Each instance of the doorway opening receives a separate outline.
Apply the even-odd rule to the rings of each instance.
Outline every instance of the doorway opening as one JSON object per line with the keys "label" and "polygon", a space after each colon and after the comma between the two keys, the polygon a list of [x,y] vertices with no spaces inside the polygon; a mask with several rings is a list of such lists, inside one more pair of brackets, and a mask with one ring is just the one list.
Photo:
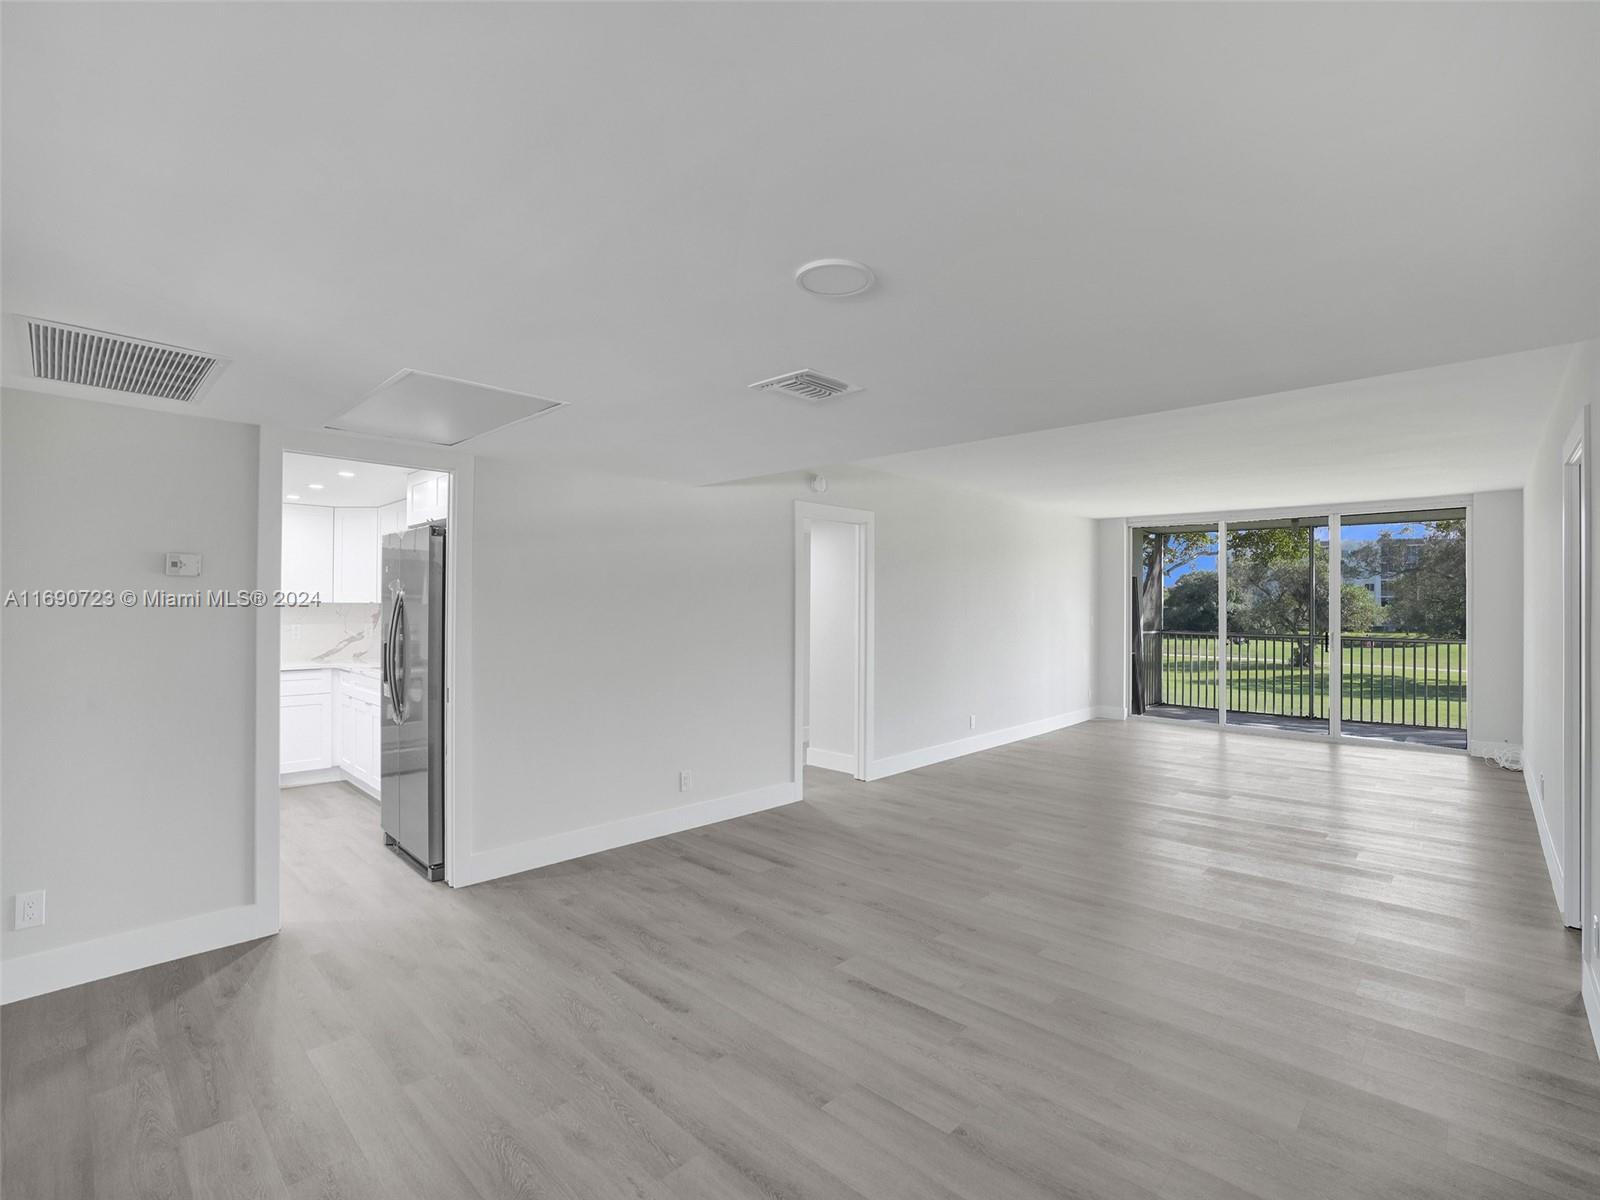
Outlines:
{"label": "doorway opening", "polygon": [[451,663],[444,652],[448,625],[447,582],[452,474],[448,471],[285,451],[282,456],[278,749],[279,809],[285,816],[285,857],[292,870],[296,856],[322,861],[325,845],[294,846],[295,835],[317,828],[354,846],[387,847],[394,855],[372,865],[377,869],[408,867],[432,882],[445,878],[445,700]]}
{"label": "doorway opening", "polygon": [[866,781],[871,763],[873,515],[865,511],[804,503],[796,505],[796,712],[794,781],[803,792],[807,771],[835,772]]}

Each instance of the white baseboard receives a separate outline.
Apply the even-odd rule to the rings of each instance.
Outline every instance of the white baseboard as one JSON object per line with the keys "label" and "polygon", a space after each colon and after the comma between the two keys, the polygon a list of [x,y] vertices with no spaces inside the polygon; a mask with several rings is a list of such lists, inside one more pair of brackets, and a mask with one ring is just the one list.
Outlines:
{"label": "white baseboard", "polygon": [[1488,758],[1502,752],[1508,752],[1513,754],[1521,761],[1523,748],[1520,744],[1502,740],[1468,739],[1468,754],[1474,757]]}
{"label": "white baseboard", "polygon": [[375,799],[381,799],[381,791],[377,788],[350,772],[336,767],[283,774],[279,776],[279,788],[291,788],[336,782],[347,782]]}
{"label": "white baseboard", "polygon": [[1597,1054],[1600,1054],[1600,981],[1591,965],[1585,962],[1580,969],[1582,974],[1581,990],[1592,1039],[1595,1045]]}
{"label": "white baseboard", "polygon": [[336,767],[326,768],[280,774],[279,783],[280,788],[293,788],[342,781],[345,777],[344,771]]}
{"label": "white baseboard", "polygon": [[220,910],[158,925],[139,928],[83,942],[6,959],[3,964],[3,988],[0,992],[0,1002],[11,1002],[110,977],[130,971],[274,934],[278,929],[276,918],[255,904]]}
{"label": "white baseboard", "polygon": [[875,780],[1055,731],[1094,719],[1099,709],[1086,708],[1037,721],[974,735],[970,737],[872,761],[868,766],[867,779]]}
{"label": "white baseboard", "polygon": [[1104,706],[1097,706],[1090,710],[1092,714],[1092,719],[1101,720],[1128,720],[1129,712],[1120,705],[1106,705]]}
{"label": "white baseboard", "polygon": [[1523,773],[1526,791],[1535,817],[1539,840],[1556,899],[1558,912],[1565,921],[1565,891],[1564,871],[1560,855],[1556,848],[1541,805],[1535,791],[1536,772],[1525,769]]}
{"label": "white baseboard", "polygon": [[821,749],[807,746],[806,761],[807,765],[854,775],[857,763],[855,755]]}
{"label": "white baseboard", "polygon": [[792,803],[801,799],[799,783],[787,781],[745,792],[651,812],[471,854],[451,881],[453,886],[467,886],[612,849],[681,832]]}

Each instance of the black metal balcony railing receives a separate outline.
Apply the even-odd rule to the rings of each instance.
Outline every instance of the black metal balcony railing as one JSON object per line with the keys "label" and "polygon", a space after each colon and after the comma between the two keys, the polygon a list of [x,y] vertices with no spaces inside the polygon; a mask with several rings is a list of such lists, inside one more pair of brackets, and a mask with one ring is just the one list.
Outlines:
{"label": "black metal balcony railing", "polygon": [[1327,636],[1282,635],[1278,636],[1229,636],[1227,651],[1227,686],[1229,711],[1239,713],[1327,720],[1328,713]]}
{"label": "black metal balcony railing", "polygon": [[1348,636],[1342,639],[1341,709],[1344,720],[1431,729],[1466,730],[1467,645],[1460,639]]}
{"label": "black metal balcony railing", "polygon": [[[1341,639],[1341,717],[1342,721],[1424,729],[1466,730],[1466,653],[1464,640],[1384,635],[1357,635]],[[1327,720],[1329,713],[1329,653],[1327,636],[1295,635],[1230,635],[1226,649],[1228,709],[1236,713]],[[1201,632],[1160,630],[1142,634],[1140,665],[1145,705],[1216,710],[1218,703],[1217,634]]]}

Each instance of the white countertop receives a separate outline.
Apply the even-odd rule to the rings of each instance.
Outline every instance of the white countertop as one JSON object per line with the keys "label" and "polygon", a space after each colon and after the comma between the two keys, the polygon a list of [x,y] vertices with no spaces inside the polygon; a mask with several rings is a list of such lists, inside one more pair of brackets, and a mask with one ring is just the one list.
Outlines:
{"label": "white countertop", "polygon": [[304,661],[306,662],[283,662],[280,667],[280,671],[327,670],[338,670],[375,677],[379,676],[380,670],[379,665],[360,662],[339,661],[334,662]]}

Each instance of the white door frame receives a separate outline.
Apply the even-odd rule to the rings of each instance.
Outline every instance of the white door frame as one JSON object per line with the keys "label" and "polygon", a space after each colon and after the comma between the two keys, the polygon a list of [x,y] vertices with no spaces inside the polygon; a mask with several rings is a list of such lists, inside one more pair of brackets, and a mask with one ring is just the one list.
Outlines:
{"label": "white door frame", "polygon": [[870,511],[799,501],[794,501],[795,615],[792,780],[798,796],[803,783],[805,720],[808,698],[810,603],[809,521],[822,520],[858,525],[858,613],[857,714],[855,779],[865,781],[872,763],[875,690],[875,514]]}
{"label": "white door frame", "polygon": [[[1589,693],[1591,564],[1589,499],[1591,466],[1586,462],[1589,409],[1582,407],[1562,447],[1562,680],[1563,844],[1564,856],[1561,900],[1564,924],[1581,929],[1590,904],[1586,891],[1587,865],[1583,851],[1594,816],[1588,768],[1592,761],[1588,714],[1591,710]],[[1584,929],[1585,942],[1596,937],[1596,930]]]}
{"label": "white door frame", "polygon": [[[261,426],[258,476],[257,587],[269,595],[280,587],[284,453],[299,453],[450,473],[448,523],[450,538],[446,575],[445,878],[452,885],[461,880],[472,842],[472,743],[462,732],[471,729],[471,591],[473,564],[473,457],[460,451],[328,433]],[[256,638],[255,809],[255,907],[272,932],[281,928],[280,896],[279,721],[281,650],[281,609],[269,605],[258,609]]]}

